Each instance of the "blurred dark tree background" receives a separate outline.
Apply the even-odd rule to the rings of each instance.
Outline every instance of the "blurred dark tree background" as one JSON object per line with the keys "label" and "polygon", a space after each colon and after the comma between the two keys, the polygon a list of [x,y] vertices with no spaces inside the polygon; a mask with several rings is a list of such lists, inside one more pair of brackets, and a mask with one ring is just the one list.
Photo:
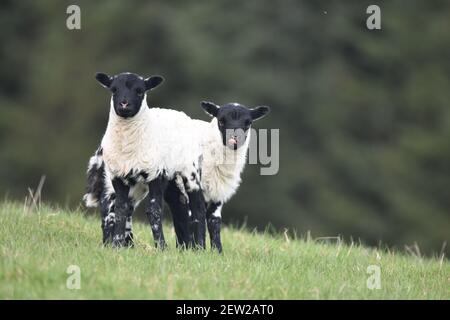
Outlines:
{"label": "blurred dark tree background", "polygon": [[[270,116],[257,123],[256,128],[280,128],[280,172],[274,176],[259,176],[259,165],[248,165],[239,192],[225,208],[223,214],[226,222],[242,223],[246,218],[248,226],[263,229],[270,223],[279,229],[288,228],[302,234],[311,229],[313,236],[344,235],[376,246],[379,242],[400,248],[417,242],[422,250],[430,253],[437,252],[450,237],[450,4],[446,1],[375,1],[382,9],[382,31],[369,31],[366,27],[366,8],[374,1],[310,1],[286,0],[277,2],[257,0],[197,1],[22,1],[1,0],[0,9],[0,190],[10,198],[23,200],[29,186],[36,186],[42,174],[48,175],[43,193],[44,200],[76,207],[84,191],[87,160],[99,143],[106,126],[109,107],[109,94],[94,81],[95,72],[117,73],[127,71],[148,75],[163,74],[167,82],[149,95],[149,104],[182,110],[194,117],[209,119],[199,108],[199,100],[208,99],[221,104],[235,100],[250,106],[265,104],[273,107]],[[81,8],[81,30],[66,29],[66,7],[77,3]]]}

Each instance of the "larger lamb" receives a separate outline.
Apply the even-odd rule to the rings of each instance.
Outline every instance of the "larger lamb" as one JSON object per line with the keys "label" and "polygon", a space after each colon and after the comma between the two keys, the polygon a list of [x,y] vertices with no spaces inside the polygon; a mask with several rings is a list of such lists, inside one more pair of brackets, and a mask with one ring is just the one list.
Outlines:
{"label": "larger lamb", "polygon": [[90,161],[88,172],[88,183],[91,189],[85,197],[85,203],[93,205],[96,201],[100,203],[102,218],[103,241],[117,247],[132,245],[131,225],[127,225],[135,208],[148,194],[147,212],[156,246],[162,248],[166,246],[162,226],[162,204],[164,191],[168,183],[178,177],[187,194],[190,216],[190,229],[194,237],[194,245],[205,247],[205,202],[201,188],[200,179],[202,153],[199,134],[192,119],[182,112],[168,109],[149,108],[146,101],[146,92],[154,88],[164,81],[161,76],[153,76],[145,79],[137,74],[123,73],[113,76],[98,72],[96,79],[111,92],[111,100],[108,125],[100,147]]}

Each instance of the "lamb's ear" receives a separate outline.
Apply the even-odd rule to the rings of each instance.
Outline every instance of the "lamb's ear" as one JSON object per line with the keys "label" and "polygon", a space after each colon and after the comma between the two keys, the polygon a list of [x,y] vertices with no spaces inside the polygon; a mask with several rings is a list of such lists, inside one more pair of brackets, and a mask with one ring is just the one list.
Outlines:
{"label": "lamb's ear", "polygon": [[221,107],[211,102],[206,101],[202,101],[201,103],[201,107],[203,108],[205,112],[214,117],[216,117],[218,112],[220,108]]}
{"label": "lamb's ear", "polygon": [[251,116],[254,121],[260,119],[264,117],[270,112],[270,108],[267,106],[261,106],[251,109],[250,110]]}
{"label": "lamb's ear", "polygon": [[145,82],[146,90],[151,90],[161,84],[164,80],[163,76],[155,75],[150,77],[146,79],[145,78]]}
{"label": "lamb's ear", "polygon": [[109,88],[112,82],[112,77],[111,77],[104,73],[96,73],[95,77],[97,81],[99,81],[103,87],[104,86],[105,88]]}

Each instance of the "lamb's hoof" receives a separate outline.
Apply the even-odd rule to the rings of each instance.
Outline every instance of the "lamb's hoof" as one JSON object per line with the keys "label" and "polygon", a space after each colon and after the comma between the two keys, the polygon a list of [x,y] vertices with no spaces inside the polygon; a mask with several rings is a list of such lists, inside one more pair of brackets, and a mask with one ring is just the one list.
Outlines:
{"label": "lamb's hoof", "polygon": [[220,254],[224,253],[223,252],[221,241],[216,241],[212,240],[211,243],[211,250],[216,252]]}
{"label": "lamb's hoof", "polygon": [[161,241],[159,242],[155,242],[155,247],[160,250],[163,251],[165,251],[167,248],[167,243],[166,245],[165,241]]}
{"label": "lamb's hoof", "polygon": [[131,233],[125,237],[125,246],[130,248],[134,248],[134,238],[133,233]]}
{"label": "lamb's hoof", "polygon": [[193,240],[188,243],[187,248],[195,251],[196,250],[202,250],[206,249],[206,246],[203,244],[196,242],[198,241]]}
{"label": "lamb's hoof", "polygon": [[183,243],[185,242],[181,243],[177,242],[176,244],[176,248],[181,251],[187,250],[189,247],[189,243]]}
{"label": "lamb's hoof", "polygon": [[126,239],[124,236],[114,236],[111,244],[113,248],[122,248],[127,246]]}
{"label": "lamb's hoof", "polygon": [[192,245],[192,249],[195,250],[203,251],[206,250],[206,246],[205,243],[193,243]]}
{"label": "lamb's hoof", "polygon": [[124,241],[113,241],[111,244],[112,247],[115,248],[122,248],[126,246]]}

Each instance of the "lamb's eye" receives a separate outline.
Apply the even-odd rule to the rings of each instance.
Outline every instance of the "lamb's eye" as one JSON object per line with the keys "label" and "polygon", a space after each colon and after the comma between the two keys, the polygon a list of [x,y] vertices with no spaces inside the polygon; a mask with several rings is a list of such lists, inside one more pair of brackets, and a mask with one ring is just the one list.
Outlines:
{"label": "lamb's eye", "polygon": [[117,91],[117,88],[116,87],[112,87],[111,90],[111,91],[114,95]]}
{"label": "lamb's eye", "polygon": [[136,93],[140,96],[144,95],[143,94],[143,90],[141,88],[137,88],[136,91]]}

